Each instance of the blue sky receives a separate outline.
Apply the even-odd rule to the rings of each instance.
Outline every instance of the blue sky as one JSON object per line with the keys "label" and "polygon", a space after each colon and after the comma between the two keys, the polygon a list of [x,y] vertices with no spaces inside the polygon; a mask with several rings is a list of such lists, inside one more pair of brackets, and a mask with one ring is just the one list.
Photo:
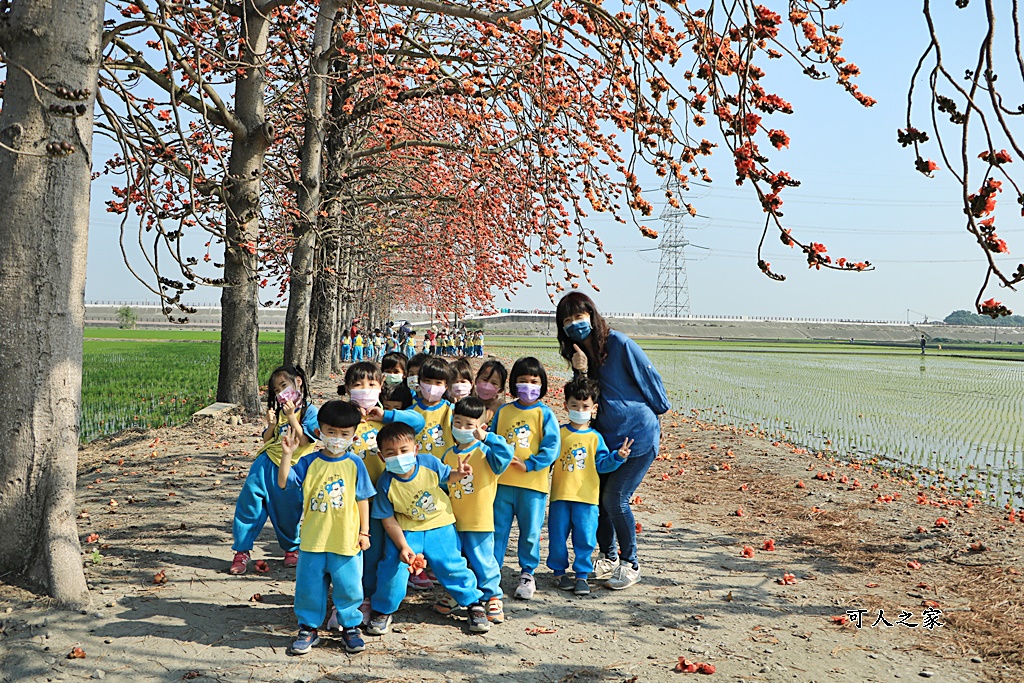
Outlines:
{"label": "blue sky", "polygon": [[[878,269],[867,274],[809,270],[800,255],[769,235],[764,257],[789,278],[781,283],[766,279],[756,267],[756,247],[765,218],[749,187],[736,187],[731,162],[720,149],[708,165],[715,182],[710,187],[696,188],[689,199],[701,215],[686,225],[687,239],[710,250],[689,249],[688,269],[692,313],[702,315],[721,314],[895,320],[915,319],[943,317],[956,308],[971,308],[984,274],[982,253],[965,230],[957,186],[942,170],[931,180],[913,170],[914,154],[896,144],[896,130],[905,126],[906,90],[913,67],[927,41],[919,2],[860,0],[841,9],[845,56],[861,67],[860,88],[879,102],[869,110],[860,106],[832,81],[812,82],[781,60],[766,65],[765,87],[793,103],[795,114],[766,117],[765,124],[788,131],[791,147],[771,154],[772,164],[802,181],[802,186],[783,191],[785,220],[799,238],[826,243],[830,256],[872,261]],[[596,227],[615,257],[615,266],[596,265],[593,278],[603,291],[591,293],[605,312],[649,312],[653,309],[659,258],[655,242],[642,238],[634,227],[618,225],[608,218],[593,215],[587,222]],[[104,207],[110,190],[102,177],[93,187],[86,300],[153,300],[124,267],[117,241],[117,223]],[[967,63],[957,61],[979,29],[980,2],[961,12],[948,3],[939,11],[951,42],[944,45],[951,73],[962,73]],[[1024,229],[1004,192],[999,235],[1009,242],[1011,253],[1024,253]],[[532,287],[521,289],[506,306],[531,309],[551,307],[540,278],[531,278]],[[646,195],[661,209],[658,178],[645,168],[639,174]],[[1015,309],[1024,305],[1024,296],[992,287],[988,293]],[[191,302],[217,302],[219,291],[208,289],[194,291]],[[112,147],[98,137],[96,158],[101,160]],[[934,143],[929,143],[925,153],[940,162]],[[709,124],[705,136],[718,143]],[[647,223],[660,230],[657,220]]]}

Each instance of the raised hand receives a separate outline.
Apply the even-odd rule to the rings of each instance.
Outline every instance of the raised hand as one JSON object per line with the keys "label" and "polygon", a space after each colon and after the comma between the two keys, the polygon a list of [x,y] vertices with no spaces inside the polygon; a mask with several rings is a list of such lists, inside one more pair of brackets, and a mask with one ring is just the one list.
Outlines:
{"label": "raised hand", "polygon": [[376,421],[383,421],[384,413],[385,411],[380,406],[376,406],[368,410],[360,409],[363,414],[367,420]]}
{"label": "raised hand", "polygon": [[297,406],[293,401],[288,401],[282,405],[282,412],[289,418],[295,414]]}
{"label": "raised hand", "polygon": [[487,429],[486,425],[478,425],[474,431],[474,437],[480,441],[485,441],[487,434]]}
{"label": "raised hand", "polygon": [[287,430],[281,435],[282,452],[290,458],[297,449],[299,445],[299,435],[293,430]]}
{"label": "raised hand", "polygon": [[585,353],[577,344],[573,344],[574,352],[571,361],[572,367],[579,372],[586,373],[588,369],[588,361]]}
{"label": "raised hand", "polygon": [[624,459],[628,458],[631,452],[631,447],[635,442],[635,440],[629,438],[625,438],[622,445],[618,451],[620,457]]}
{"label": "raised hand", "polygon": [[456,472],[460,475],[464,477],[472,474],[473,470],[472,466],[468,465],[468,461],[472,454],[467,454],[465,458],[459,458],[459,464]]}
{"label": "raised hand", "polygon": [[268,409],[266,415],[268,426],[272,427],[276,427],[278,420],[276,411],[272,409]]}

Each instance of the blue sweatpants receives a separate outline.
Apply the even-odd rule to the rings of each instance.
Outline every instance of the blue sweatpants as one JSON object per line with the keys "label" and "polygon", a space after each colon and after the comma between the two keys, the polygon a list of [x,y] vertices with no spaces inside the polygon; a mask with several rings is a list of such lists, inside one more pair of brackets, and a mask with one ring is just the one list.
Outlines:
{"label": "blue sweatpants", "polygon": [[353,362],[361,362],[363,359],[363,346],[353,346],[353,354],[352,358]]}
{"label": "blue sweatpants", "polygon": [[519,530],[518,557],[521,571],[533,574],[540,562],[540,539],[548,494],[530,489],[498,484],[494,507],[494,543],[495,557],[499,567],[503,566],[509,540],[513,519],[517,521]]}
{"label": "blue sweatpants", "polygon": [[371,546],[362,552],[363,562],[362,567],[362,584],[364,597],[369,597],[374,594],[377,584],[378,568],[383,555],[386,534],[380,519],[371,518],[369,528]]}
{"label": "blue sweatpants", "polygon": [[252,464],[237,500],[233,524],[233,551],[238,552],[251,551],[269,516],[280,546],[284,551],[296,551],[299,545],[299,527],[303,509],[302,488],[295,486],[281,490],[277,484],[278,468],[265,453],[259,455]]}
{"label": "blue sweatpants", "polygon": [[483,594],[483,600],[489,600],[493,598],[501,598],[503,594],[500,586],[501,572],[494,553],[494,533],[465,531],[458,534],[463,554],[466,558],[469,566],[476,578],[477,585]]}
{"label": "blue sweatpants", "polygon": [[342,362],[348,362],[350,354],[350,344],[342,344],[341,347],[341,358]]}
{"label": "blue sweatpants", "polygon": [[[461,607],[465,607],[480,601],[483,593],[477,588],[476,579],[459,550],[459,540],[453,524],[426,531],[404,531],[406,542],[414,552],[424,554],[428,564],[442,585]],[[384,554],[379,566],[377,588],[371,599],[371,607],[374,611],[385,614],[392,614],[397,610],[406,595],[409,576],[408,566],[400,561],[398,549],[388,535],[384,547]]]}
{"label": "blue sweatpants", "polygon": [[560,500],[551,502],[548,514],[549,550],[547,565],[557,576],[565,574],[569,564],[567,540],[571,534],[574,557],[572,566],[577,579],[586,579],[593,571],[593,563],[592,556],[596,543],[599,510],[599,506],[581,502]]}
{"label": "blue sweatpants", "polygon": [[308,552],[300,550],[296,572],[294,610],[300,629],[318,629],[325,620],[329,585],[333,584],[332,596],[338,615],[338,623],[345,629],[359,626],[363,618],[359,610],[363,597],[361,578],[362,572],[362,559],[359,555],[348,556],[327,552]]}

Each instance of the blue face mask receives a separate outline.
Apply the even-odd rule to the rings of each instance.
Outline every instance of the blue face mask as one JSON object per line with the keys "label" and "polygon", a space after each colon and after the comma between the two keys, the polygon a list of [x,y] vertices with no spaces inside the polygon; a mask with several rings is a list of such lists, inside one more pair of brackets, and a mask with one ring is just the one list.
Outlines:
{"label": "blue face mask", "polygon": [[575,342],[581,342],[588,338],[592,331],[592,327],[589,319],[576,321],[567,325],[563,328],[569,339]]}
{"label": "blue face mask", "polygon": [[416,453],[404,454],[385,459],[385,467],[387,471],[396,474],[404,474],[413,468],[416,462]]}

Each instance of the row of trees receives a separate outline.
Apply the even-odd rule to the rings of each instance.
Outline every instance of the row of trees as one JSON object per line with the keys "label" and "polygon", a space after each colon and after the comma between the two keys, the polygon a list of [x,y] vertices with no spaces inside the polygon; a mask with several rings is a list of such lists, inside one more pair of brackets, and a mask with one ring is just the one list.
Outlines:
{"label": "row of trees", "polygon": [[[869,262],[829,256],[825,245],[793,235],[782,223],[782,191],[799,183],[771,164],[765,149],[787,147],[790,137],[773,120],[793,107],[762,83],[770,62],[787,61],[813,79],[834,80],[865,107],[874,102],[853,83],[859,69],[843,57],[835,9],[842,1],[788,0],[774,9],[746,0],[690,4],[673,0],[621,0],[612,6],[587,0],[453,2],[449,0],[110,0],[68,0],[61,2],[0,2],[0,49],[7,72],[0,123],[0,320],[9,332],[0,338],[0,359],[11,372],[0,395],[0,410],[10,417],[0,434],[0,522],[12,531],[0,541],[0,570],[17,570],[68,603],[84,600],[74,508],[85,246],[91,172],[115,174],[115,196],[107,207],[122,219],[122,241],[139,245],[145,259],[128,265],[159,296],[170,319],[188,321],[188,292],[199,286],[222,287],[223,337],[218,398],[257,411],[257,310],[262,290],[288,302],[285,360],[327,373],[336,361],[338,322],[362,314],[384,317],[392,301],[444,308],[480,307],[523,284],[530,269],[544,274],[550,295],[589,279],[592,263],[612,259],[586,218],[604,212],[654,238],[657,233],[634,220],[653,211],[637,179],[642,164],[686,187],[691,178],[709,179],[701,160],[721,144],[734,162],[737,183],[750,185],[767,213],[757,263],[769,277],[780,279],[760,253],[770,227],[787,246],[802,249],[810,267],[866,271]],[[978,189],[962,174],[969,228],[990,255],[1000,244],[988,220],[1009,155],[989,136],[981,148],[986,171]],[[973,90],[954,82],[947,97],[966,96],[967,105],[934,104],[963,132],[996,78],[976,72]],[[119,147],[111,159],[92,159],[93,127]],[[919,150],[928,136],[909,125],[900,138]],[[938,93],[945,67],[940,60],[929,86]],[[694,212],[682,196],[667,192],[666,201]],[[914,163],[927,174],[936,166],[918,154]],[[999,99],[989,116],[1010,116]],[[185,245],[205,243],[196,254]]]}

